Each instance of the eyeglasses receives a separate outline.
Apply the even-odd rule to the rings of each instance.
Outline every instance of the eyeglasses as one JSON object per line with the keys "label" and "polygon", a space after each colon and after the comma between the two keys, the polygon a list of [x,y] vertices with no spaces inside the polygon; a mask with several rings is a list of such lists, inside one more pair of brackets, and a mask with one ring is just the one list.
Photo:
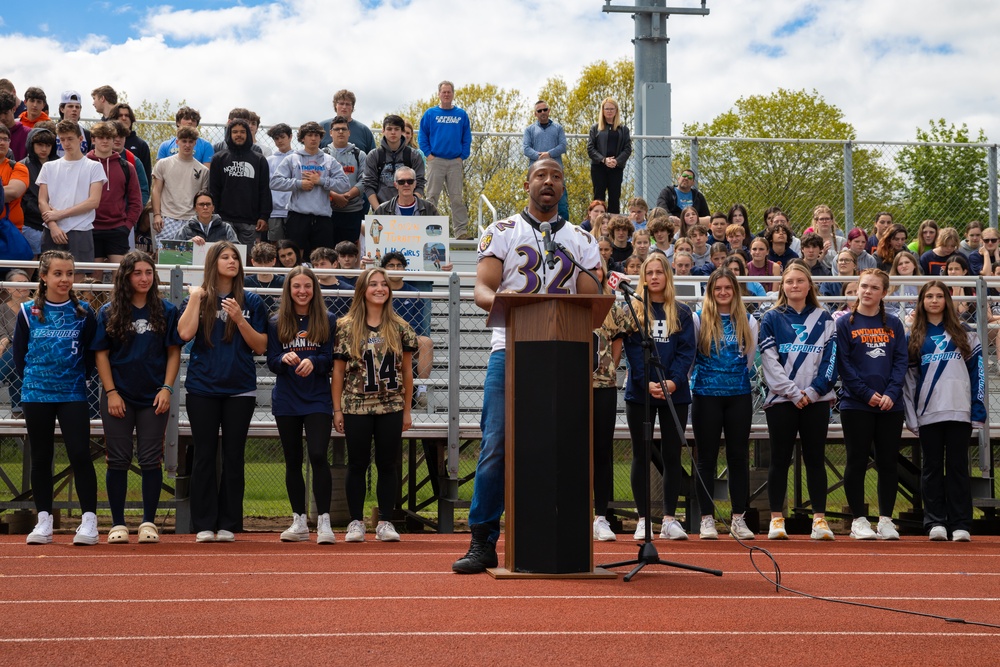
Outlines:
{"label": "eyeglasses", "polygon": [[415,179],[398,179],[395,181],[397,185],[414,185],[415,183]]}
{"label": "eyeglasses", "polygon": [[535,112],[537,114],[544,113],[549,111],[549,109],[550,108],[546,107],[541,109],[536,109]]}
{"label": "eyeglasses", "polygon": [[344,127],[341,127],[337,128],[332,128],[331,132],[348,132],[349,128]]}
{"label": "eyeglasses", "polygon": [[207,202],[200,202],[196,203],[196,206],[201,207],[208,207],[213,206],[213,202],[209,201]]}
{"label": "eyeglasses", "polygon": [[828,217],[824,217],[820,218],[815,218],[816,223],[817,222],[832,222],[834,218]]}
{"label": "eyeglasses", "polygon": [[693,180],[694,178],[693,174],[683,173],[680,177],[684,179]]}
{"label": "eyeglasses", "polygon": [[838,264],[855,263],[855,260],[847,258],[838,258],[837,261]]}

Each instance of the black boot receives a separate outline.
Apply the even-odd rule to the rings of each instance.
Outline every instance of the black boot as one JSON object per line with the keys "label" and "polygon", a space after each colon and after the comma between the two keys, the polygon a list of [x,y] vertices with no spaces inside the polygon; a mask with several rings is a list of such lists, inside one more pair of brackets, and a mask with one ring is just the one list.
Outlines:
{"label": "black boot", "polygon": [[453,564],[453,571],[457,573],[468,574],[482,573],[488,568],[495,568],[499,564],[495,544],[488,540],[491,530],[488,526],[480,524],[471,526],[472,537],[470,547],[466,555]]}

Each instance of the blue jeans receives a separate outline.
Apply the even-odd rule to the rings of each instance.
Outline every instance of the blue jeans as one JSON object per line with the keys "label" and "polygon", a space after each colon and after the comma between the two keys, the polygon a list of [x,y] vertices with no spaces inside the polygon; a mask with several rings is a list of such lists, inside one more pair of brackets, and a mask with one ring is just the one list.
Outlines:
{"label": "blue jeans", "polygon": [[504,510],[505,486],[505,351],[492,352],[489,359],[484,385],[484,399],[481,420],[482,435],[480,456],[476,468],[474,486],[468,521],[470,526],[484,524],[492,528],[488,540],[495,544],[499,537],[500,518]]}

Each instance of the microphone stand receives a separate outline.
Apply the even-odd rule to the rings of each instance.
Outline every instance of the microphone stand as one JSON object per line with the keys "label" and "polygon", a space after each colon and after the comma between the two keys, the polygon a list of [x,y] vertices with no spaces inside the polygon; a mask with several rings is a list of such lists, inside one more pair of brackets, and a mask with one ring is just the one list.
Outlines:
{"label": "microphone stand", "polygon": [[[722,577],[722,571],[660,559],[652,539],[651,494],[649,476],[653,439],[651,397],[647,389],[644,399],[643,447],[645,464],[643,476],[643,485],[646,500],[645,515],[645,536],[636,559],[600,565],[599,567],[607,569],[626,566],[635,566],[623,579],[627,583],[643,568],[648,565],[660,565],[706,573]],[[638,318],[629,296],[630,289],[623,289],[626,295],[625,301],[642,339],[644,378],[651,378],[651,370],[655,372],[659,383],[662,389],[681,442],[686,440],[684,432],[667,388],[664,370],[649,329],[650,323],[650,307],[648,291],[644,290],[643,301],[645,324],[640,327]],[[664,476],[666,463],[664,460]],[[661,431],[664,426],[661,422]]]}

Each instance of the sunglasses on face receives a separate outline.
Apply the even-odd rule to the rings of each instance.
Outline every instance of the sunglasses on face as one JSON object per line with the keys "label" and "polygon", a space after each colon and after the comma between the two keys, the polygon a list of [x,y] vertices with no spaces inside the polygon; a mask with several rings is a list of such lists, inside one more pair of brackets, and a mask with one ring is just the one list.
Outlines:
{"label": "sunglasses on face", "polygon": [[415,183],[415,179],[399,179],[395,181],[397,185],[414,185]]}

